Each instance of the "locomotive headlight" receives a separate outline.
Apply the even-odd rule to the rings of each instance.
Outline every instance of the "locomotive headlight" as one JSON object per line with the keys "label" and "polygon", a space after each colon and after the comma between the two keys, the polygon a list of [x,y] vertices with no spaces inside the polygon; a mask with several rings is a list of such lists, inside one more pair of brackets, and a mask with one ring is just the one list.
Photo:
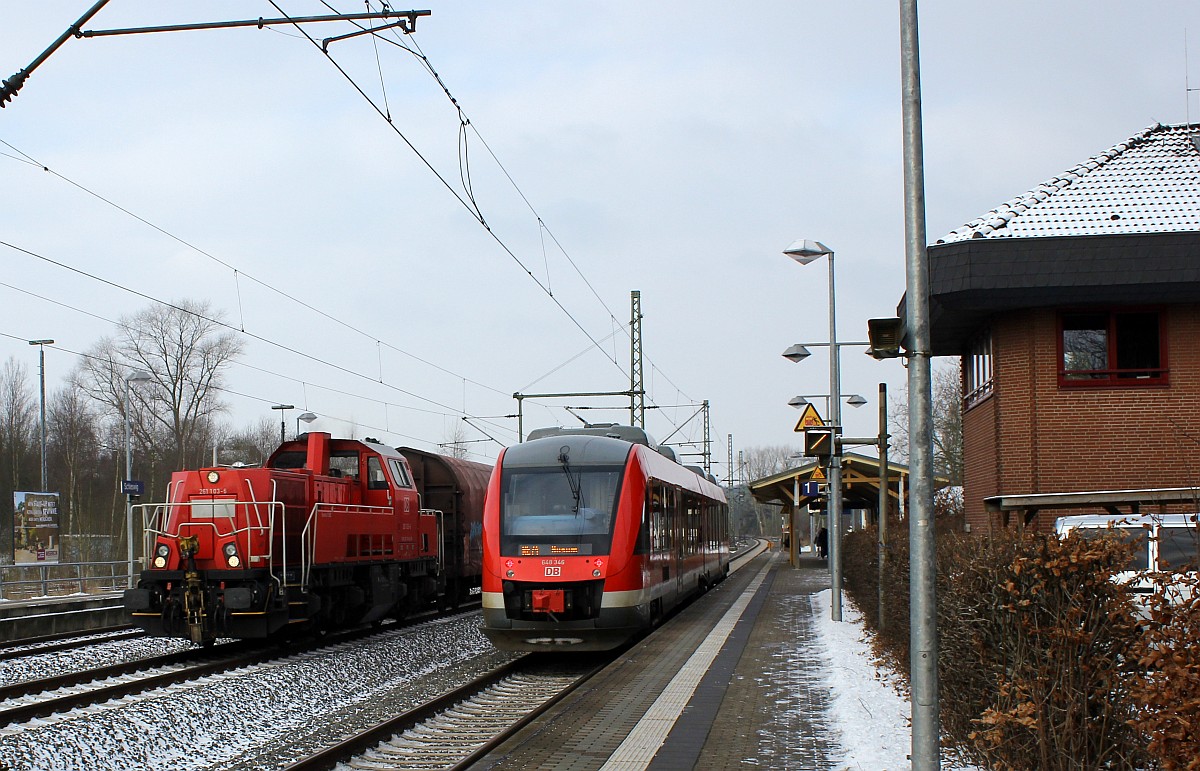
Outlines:
{"label": "locomotive headlight", "polygon": [[515,571],[509,569],[506,573],[507,578],[511,578],[515,576]]}
{"label": "locomotive headlight", "polygon": [[219,473],[215,470],[211,470],[206,474],[207,481],[211,484],[215,484],[219,481],[220,477]]}
{"label": "locomotive headlight", "polygon": [[164,543],[160,543],[155,550],[155,556],[152,563],[154,567],[161,569],[165,567],[167,563],[167,557],[169,556],[170,550],[168,545]]}
{"label": "locomotive headlight", "polygon": [[237,549],[235,543],[229,541],[223,548],[227,563],[229,567],[234,568],[238,567],[241,562],[240,558],[237,553]]}
{"label": "locomotive headlight", "polygon": [[602,572],[598,569],[594,569],[592,573],[593,577],[600,577],[601,573]]}

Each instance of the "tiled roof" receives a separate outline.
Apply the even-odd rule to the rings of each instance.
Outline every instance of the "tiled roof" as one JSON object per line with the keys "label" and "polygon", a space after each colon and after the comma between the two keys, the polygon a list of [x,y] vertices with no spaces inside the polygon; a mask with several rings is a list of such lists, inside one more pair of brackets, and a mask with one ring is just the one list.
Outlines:
{"label": "tiled roof", "polygon": [[1045,182],[1025,194],[1012,199],[936,241],[940,244],[980,238],[1022,238],[1156,233],[1200,231],[1200,124],[1165,126],[1157,123],[1102,153]]}

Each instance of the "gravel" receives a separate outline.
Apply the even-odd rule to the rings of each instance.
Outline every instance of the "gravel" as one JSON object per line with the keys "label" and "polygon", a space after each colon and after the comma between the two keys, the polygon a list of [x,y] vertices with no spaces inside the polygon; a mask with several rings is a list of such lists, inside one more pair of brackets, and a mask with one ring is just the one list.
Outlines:
{"label": "gravel", "polygon": [[[30,722],[0,729],[0,768],[23,769],[139,768],[238,771],[275,769],[309,752],[409,709],[515,657],[495,650],[480,632],[480,614],[475,612],[247,667]],[[161,641],[139,640],[142,647]]]}

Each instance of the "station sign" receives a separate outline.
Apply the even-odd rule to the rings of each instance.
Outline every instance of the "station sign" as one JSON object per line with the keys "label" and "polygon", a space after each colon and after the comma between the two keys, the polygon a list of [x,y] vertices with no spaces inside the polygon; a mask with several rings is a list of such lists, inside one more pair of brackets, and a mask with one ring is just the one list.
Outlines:
{"label": "station sign", "polygon": [[121,493],[128,496],[142,496],[144,493],[144,482],[140,480],[122,480],[121,485]]}

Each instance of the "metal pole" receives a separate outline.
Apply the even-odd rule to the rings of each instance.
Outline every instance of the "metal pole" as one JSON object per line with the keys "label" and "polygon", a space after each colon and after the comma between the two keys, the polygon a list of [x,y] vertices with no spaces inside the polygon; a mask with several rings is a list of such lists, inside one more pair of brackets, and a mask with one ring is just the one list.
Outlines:
{"label": "metal pole", "polygon": [[[124,416],[125,432],[125,480],[130,480],[132,476],[131,461],[131,424],[129,412],[130,411],[131,385],[130,378],[125,379],[126,387]],[[134,588],[134,535],[131,499],[128,493],[125,493],[126,501],[128,574],[127,583],[128,588]]]}
{"label": "metal pole", "polygon": [[46,425],[45,394],[45,380],[44,345],[39,344],[40,403],[40,436],[41,464],[40,468],[41,480],[40,489],[43,493],[47,491],[47,457],[46,446],[47,442]]}
{"label": "metal pole", "polygon": [[926,245],[920,81],[917,16],[917,0],[900,0],[903,125],[907,328],[909,335],[909,404],[910,426],[909,451],[911,482],[910,551],[910,632],[912,708],[911,760],[914,771],[935,771],[940,768],[937,660],[938,656],[935,579],[936,572],[932,484],[932,413],[928,267]]}
{"label": "metal pole", "polygon": [[[842,596],[841,513],[842,509],[841,450],[837,443],[840,437],[834,436],[835,445],[830,459],[828,520],[831,579],[831,616],[833,621],[842,621]],[[829,346],[830,390],[829,409],[831,425],[841,427],[840,408],[840,391],[839,350],[836,338],[836,318],[834,253],[831,249],[828,254],[829,316]]]}
{"label": "metal pole", "polygon": [[885,613],[885,572],[889,499],[888,437],[887,424],[887,383],[879,383],[879,431],[878,438],[879,460],[878,535],[878,627],[881,632],[886,628]]}
{"label": "metal pole", "polygon": [[798,472],[794,477],[793,500],[789,517],[789,528],[790,532],[789,543],[789,563],[794,568],[799,566],[799,532],[798,528],[799,517],[800,480]]}

